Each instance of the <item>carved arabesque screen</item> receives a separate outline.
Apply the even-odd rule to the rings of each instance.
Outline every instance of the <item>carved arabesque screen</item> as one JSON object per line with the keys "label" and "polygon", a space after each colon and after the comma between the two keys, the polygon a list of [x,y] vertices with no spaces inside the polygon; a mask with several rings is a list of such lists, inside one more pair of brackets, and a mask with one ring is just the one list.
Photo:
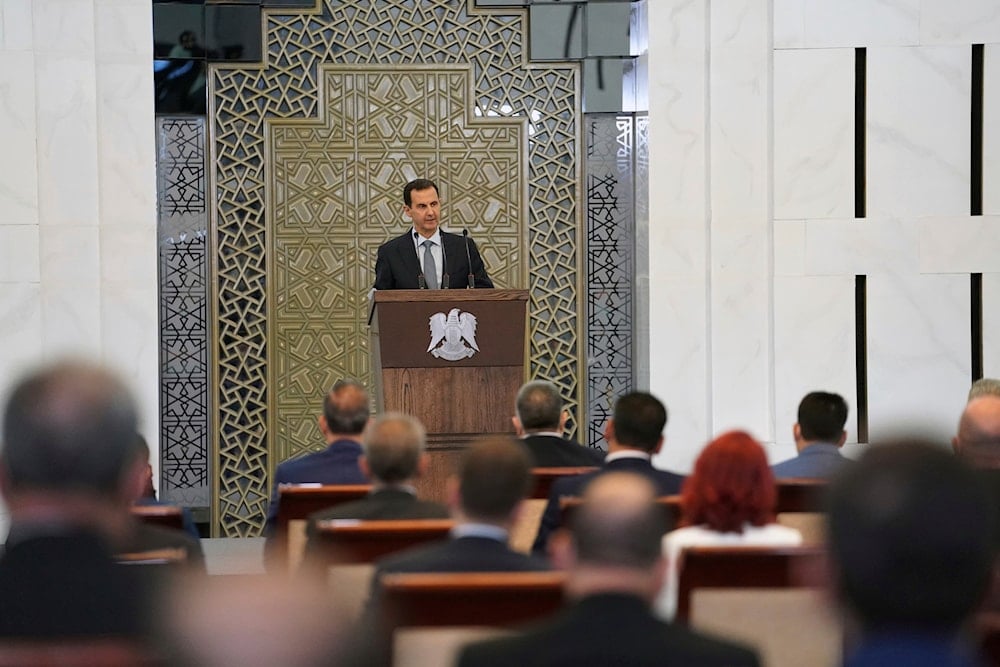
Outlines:
{"label": "carved arabesque screen", "polygon": [[[442,185],[450,219],[484,231],[479,237],[489,267],[507,287],[528,287],[531,374],[553,380],[569,399],[567,408],[582,418],[580,267],[579,80],[577,65],[527,65],[525,13],[519,10],[476,10],[465,0],[404,0],[357,3],[328,0],[310,12],[264,14],[265,63],[253,67],[213,67],[209,81],[213,207],[216,406],[216,524],[226,536],[255,535],[261,530],[269,492],[269,473],[282,455],[268,426],[276,416],[283,421],[289,450],[317,443],[312,424],[327,377],[362,374],[364,356],[346,346],[365,345],[359,298],[371,277],[376,234],[360,236],[354,227],[356,211],[345,211],[343,231],[330,231],[329,242],[283,246],[281,213],[271,206],[274,219],[267,217],[270,172],[267,121],[309,120],[315,129],[324,105],[338,103],[321,95],[323,77],[351,72],[382,76],[382,84],[397,87],[380,95],[395,107],[364,111],[398,127],[423,92],[413,87],[414,66],[439,65],[442,86],[455,85],[455,75],[472,80],[465,115],[496,121],[448,127],[450,132],[494,133],[507,151],[502,135],[521,127],[520,158],[527,187],[510,201],[521,201],[518,220],[498,216],[495,228],[480,221],[496,212],[476,207],[500,192],[499,155],[469,153],[456,161],[434,165],[432,172],[448,183],[483,183],[483,196]],[[362,156],[356,154],[310,177],[345,188],[341,201],[380,210],[377,228],[387,238],[406,229],[398,214],[400,188],[410,174],[387,156],[372,179],[338,177],[337,169],[361,168]],[[327,329],[310,328],[277,299],[301,298],[334,308],[344,304],[347,313],[327,318]],[[310,275],[310,267],[333,267],[333,275],[347,277],[344,287],[281,284]],[[274,150],[280,164],[278,146],[297,130],[275,123]],[[299,206],[314,207],[303,219],[318,220],[323,206],[297,194]],[[284,221],[292,226],[305,209],[286,210]],[[288,415],[269,414],[283,405],[285,390],[291,398]],[[398,148],[410,161],[421,153],[404,143]],[[523,258],[503,256],[520,244],[526,244]],[[283,187],[296,183],[296,173],[282,176]],[[350,184],[364,181],[367,190],[349,192]],[[281,349],[296,338],[303,347],[297,350]],[[428,136],[443,146],[449,134]],[[275,257],[284,248],[295,248],[289,257]],[[284,261],[287,272],[268,273]],[[526,268],[527,282],[518,284]],[[314,353],[324,357],[307,363]]]}

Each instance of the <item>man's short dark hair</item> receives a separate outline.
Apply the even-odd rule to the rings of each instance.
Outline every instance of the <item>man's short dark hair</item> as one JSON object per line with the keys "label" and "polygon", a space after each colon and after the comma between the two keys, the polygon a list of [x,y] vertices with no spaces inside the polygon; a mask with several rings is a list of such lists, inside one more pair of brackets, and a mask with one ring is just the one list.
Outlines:
{"label": "man's short dark hair", "polygon": [[386,413],[375,419],[365,432],[363,443],[364,452],[372,477],[381,482],[392,484],[409,480],[416,475],[420,459],[425,447],[425,429],[417,419],[401,413]]}
{"label": "man's short dark hair", "polygon": [[532,482],[530,457],[526,449],[511,436],[486,436],[473,443],[462,458],[459,473],[461,507],[464,513],[471,518],[489,521],[502,521],[507,520],[520,501],[527,496]]}
{"label": "man's short dark hair", "polygon": [[561,419],[563,403],[559,390],[553,383],[542,380],[534,380],[523,385],[517,394],[515,407],[517,416],[521,423],[522,428],[527,431],[558,429]]}
{"label": "man's short dark hair", "polygon": [[848,408],[845,400],[840,395],[833,393],[818,391],[807,394],[801,401],[798,408],[798,421],[802,438],[807,441],[820,441],[832,443],[837,443],[842,435],[848,414]]}
{"label": "man's short dark hair", "polygon": [[647,392],[631,392],[619,398],[614,407],[614,437],[620,444],[650,452],[654,450],[659,443],[667,420],[667,412],[665,406],[656,398]]}
{"label": "man's short dark hair", "polygon": [[656,489],[648,478],[634,473],[622,472],[607,472],[594,478],[585,489],[582,503],[572,515],[570,529],[574,539],[577,561],[586,564],[647,569],[653,566],[662,555],[661,538],[669,528],[663,508],[655,503]]}
{"label": "man's short dark hair", "polygon": [[337,381],[325,398],[323,412],[329,430],[335,434],[356,435],[363,433],[370,416],[370,402],[367,392],[362,384],[355,380],[346,379]]}
{"label": "man's short dark hair", "polygon": [[101,367],[87,363],[63,361],[31,373],[14,385],[5,405],[2,430],[2,456],[12,490],[82,493],[94,496],[113,497],[121,492],[126,472],[137,459],[137,414],[131,395],[122,381]]}
{"label": "man's short dark hair", "polygon": [[422,178],[418,178],[410,181],[404,186],[403,193],[403,200],[405,205],[409,207],[412,203],[411,194],[414,191],[421,191],[433,188],[437,194],[439,191],[435,182],[431,180]]}
{"label": "man's short dark hair", "polygon": [[839,592],[868,631],[890,628],[948,631],[957,628],[980,602],[990,580],[995,551],[995,511],[990,496],[970,467],[941,447],[911,439],[874,446],[854,465],[832,481],[829,498],[829,546]]}

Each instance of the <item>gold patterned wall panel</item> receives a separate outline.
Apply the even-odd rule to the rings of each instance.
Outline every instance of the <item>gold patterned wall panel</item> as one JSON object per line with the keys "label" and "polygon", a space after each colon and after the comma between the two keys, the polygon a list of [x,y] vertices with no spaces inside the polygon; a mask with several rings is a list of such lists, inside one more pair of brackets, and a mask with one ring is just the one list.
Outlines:
{"label": "gold patterned wall panel", "polygon": [[453,230],[468,228],[474,237],[487,240],[489,272],[498,286],[522,285],[526,180],[527,128],[524,118],[470,118],[471,69],[468,65],[394,66],[323,66],[320,121],[274,121],[268,124],[266,161],[268,167],[267,216],[271,221],[268,231],[269,325],[272,332],[269,354],[271,461],[321,447],[315,423],[319,397],[340,377],[354,377],[370,382],[367,316],[373,264],[378,244],[405,231],[410,224],[401,219],[401,185],[417,175],[433,178],[442,188],[444,226]]}
{"label": "gold patterned wall panel", "polygon": [[526,16],[522,10],[478,10],[465,0],[376,0],[360,3],[325,0],[313,10],[268,11],[264,16],[265,61],[259,65],[212,67],[209,80],[210,107],[215,341],[215,533],[234,537],[260,534],[267,504],[270,472],[283,456],[317,444],[314,420],[322,390],[336,375],[368,375],[362,297],[372,278],[376,244],[405,230],[399,203],[401,185],[413,175],[429,175],[441,181],[447,228],[474,231],[490,271],[500,285],[529,287],[532,374],[556,381],[579,415],[583,387],[581,290],[579,71],[575,64],[528,65],[526,58]]}

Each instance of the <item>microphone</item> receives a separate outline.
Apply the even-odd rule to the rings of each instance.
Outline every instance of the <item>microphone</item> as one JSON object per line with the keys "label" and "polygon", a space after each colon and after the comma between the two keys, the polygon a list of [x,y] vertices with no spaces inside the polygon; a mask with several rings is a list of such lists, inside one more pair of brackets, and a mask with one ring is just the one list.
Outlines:
{"label": "microphone", "polygon": [[444,243],[444,238],[442,235],[441,240],[442,268],[442,274],[441,289],[449,289],[449,276],[447,264],[447,260]]}
{"label": "microphone", "polygon": [[418,273],[418,289],[427,289],[425,277],[423,273]]}
{"label": "microphone", "polygon": [[467,289],[471,289],[475,287],[475,277],[471,263],[471,259],[469,247],[469,238],[467,229],[463,228],[462,232],[463,236],[469,269]]}

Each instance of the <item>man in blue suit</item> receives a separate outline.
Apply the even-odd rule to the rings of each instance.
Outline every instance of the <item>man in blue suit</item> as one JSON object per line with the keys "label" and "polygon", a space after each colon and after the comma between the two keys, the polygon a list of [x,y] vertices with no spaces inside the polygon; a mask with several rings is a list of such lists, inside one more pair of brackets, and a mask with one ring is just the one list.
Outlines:
{"label": "man in blue suit", "polygon": [[368,480],[358,466],[358,460],[362,453],[362,434],[370,418],[370,401],[367,391],[359,382],[352,380],[339,380],[327,395],[324,402],[323,413],[317,420],[326,443],[325,449],[280,463],[275,472],[270,506],[264,533],[270,543],[274,536],[279,505],[278,485],[283,484],[313,483],[328,484],[367,484]]}
{"label": "man in blue suit", "polygon": [[820,391],[808,393],[801,401],[798,410],[798,420],[792,429],[798,453],[796,457],[771,466],[775,479],[800,478],[829,479],[851,461],[840,454],[840,449],[846,441],[847,434],[844,428],[849,410],[844,399],[838,394]]}
{"label": "man in blue suit", "polygon": [[609,472],[632,472],[643,476],[652,481],[657,496],[679,494],[684,477],[678,474],[654,468],[651,463],[651,457],[659,451],[664,441],[663,431],[667,420],[666,407],[652,395],[644,392],[632,392],[619,398],[614,408],[613,417],[606,423],[604,437],[608,444],[608,454],[601,469],[595,472],[557,480],[552,487],[533,547],[533,554],[545,554],[550,534],[560,526],[560,498],[566,496],[581,496],[584,488],[594,477]]}

